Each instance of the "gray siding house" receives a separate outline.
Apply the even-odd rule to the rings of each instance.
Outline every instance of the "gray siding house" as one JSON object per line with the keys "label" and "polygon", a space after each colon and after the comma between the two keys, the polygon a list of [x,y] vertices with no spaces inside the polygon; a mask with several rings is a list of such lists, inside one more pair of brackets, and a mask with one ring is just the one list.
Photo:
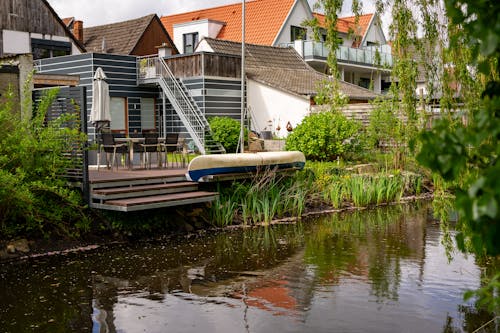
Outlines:
{"label": "gray siding house", "polygon": [[[111,130],[116,133],[127,135],[147,129],[155,129],[161,134],[175,132],[193,141],[200,151],[204,153],[205,136],[209,130],[207,119],[211,116],[229,116],[239,120],[241,108],[240,73],[241,58],[230,55],[224,55],[199,53],[190,55],[172,56],[165,59],[157,56],[143,57],[124,55],[93,53],[37,60],[35,67],[38,73],[76,75],[80,77],[80,86],[86,87],[87,96],[87,115],[90,115],[93,94],[92,87],[93,78],[96,70],[101,67],[106,75],[111,99]],[[88,123],[88,132],[90,140],[95,137],[95,129],[92,123]]]}

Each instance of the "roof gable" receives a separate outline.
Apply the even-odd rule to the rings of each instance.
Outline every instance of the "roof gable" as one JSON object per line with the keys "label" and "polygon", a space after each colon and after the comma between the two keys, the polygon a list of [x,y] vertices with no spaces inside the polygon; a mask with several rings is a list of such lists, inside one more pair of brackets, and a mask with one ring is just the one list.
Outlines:
{"label": "roof gable", "polygon": [[89,52],[100,52],[129,55],[132,54],[135,48],[150,25],[157,22],[160,27],[164,31],[170,45],[175,49],[175,47],[168,34],[159,20],[156,14],[152,14],[136,19],[93,27],[84,28],[84,44]]}
{"label": "roof gable", "polygon": [[44,4],[49,10],[52,14],[58,23],[62,26],[66,33],[66,34],[78,48],[80,51],[84,52],[86,51],[84,45],[74,37],[73,33],[70,31],[66,24],[59,16],[48,2],[47,0],[42,0]]}
{"label": "roof gable", "polygon": [[[0,10],[0,30],[10,30],[56,36],[69,38],[73,45],[81,51],[85,50],[82,44],[74,38],[74,36],[48,2],[47,0],[11,0],[9,5],[9,1],[2,1],[2,10]],[[4,54],[3,49],[3,45],[0,45],[0,57]],[[6,8],[4,4],[8,4]]]}
{"label": "roof gable", "polygon": [[[245,41],[249,43],[264,45],[272,45],[276,37],[280,31],[293,6],[297,0],[255,0],[246,2],[245,11]],[[241,26],[242,18],[242,3],[228,5],[210,8],[174,15],[164,16],[160,19],[170,35],[173,36],[174,31],[173,26],[177,24],[206,19],[210,19],[226,23],[219,32],[217,38],[232,41],[241,42],[241,38],[242,30]]]}

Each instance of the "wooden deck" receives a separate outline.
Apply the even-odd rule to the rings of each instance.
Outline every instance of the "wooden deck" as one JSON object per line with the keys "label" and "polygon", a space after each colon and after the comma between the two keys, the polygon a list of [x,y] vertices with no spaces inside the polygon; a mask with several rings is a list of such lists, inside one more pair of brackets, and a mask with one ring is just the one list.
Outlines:
{"label": "wooden deck", "polygon": [[142,169],[127,170],[129,169],[123,168],[109,170],[101,167],[99,171],[95,170],[89,170],[89,180],[91,184],[93,184],[111,181],[128,180],[132,180],[147,179],[159,177],[184,177],[188,169],[182,168],[157,169],[153,169],[148,170]]}
{"label": "wooden deck", "polygon": [[218,193],[202,191],[198,191],[198,183],[187,181],[186,176],[187,169],[182,168],[166,169],[156,169],[146,170],[142,169],[130,170],[123,168],[112,170],[102,169],[98,170],[89,170],[90,193],[91,199],[90,206],[95,209],[110,210],[126,212],[184,205],[213,201],[218,197]]}

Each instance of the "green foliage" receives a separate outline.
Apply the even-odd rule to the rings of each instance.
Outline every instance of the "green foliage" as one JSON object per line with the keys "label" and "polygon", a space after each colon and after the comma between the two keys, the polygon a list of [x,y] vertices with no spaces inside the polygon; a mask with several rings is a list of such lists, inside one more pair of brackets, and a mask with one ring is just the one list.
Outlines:
{"label": "green foliage", "polygon": [[397,110],[397,106],[392,99],[381,99],[375,103],[375,109],[371,112],[367,129],[367,140],[370,146],[377,148],[383,145],[396,145],[394,146],[402,145],[405,141],[404,135],[401,133],[402,123],[395,112]]}
{"label": "green foliage", "polygon": [[[215,226],[220,227],[224,227],[233,224],[237,211],[237,204],[234,200],[228,199],[226,196],[222,199],[220,195],[212,204],[210,211],[210,220]],[[221,192],[220,186],[218,189],[219,193]]]}
{"label": "green foliage", "polygon": [[322,112],[317,114],[313,114],[304,118],[304,119],[287,138],[286,147],[287,150],[297,150],[303,152],[308,160],[332,161],[350,151],[356,148],[358,144],[360,124],[347,118],[341,114],[334,112]]}
{"label": "green foliage", "polygon": [[224,147],[228,153],[232,153],[236,152],[237,147],[240,134],[240,122],[234,119],[227,117],[211,117],[209,121],[212,132],[213,139],[221,143]]}
{"label": "green foliage", "polygon": [[249,182],[235,183],[228,187],[219,187],[220,200],[215,202],[210,211],[210,215],[212,219],[212,223],[218,226],[224,226],[235,223],[235,217],[237,213],[241,213],[242,223],[247,224],[262,223],[269,224],[273,218],[281,218],[287,215],[291,215],[300,217],[304,210],[309,195],[312,188],[312,183],[310,178],[306,172],[298,173],[292,177],[288,177],[277,174],[271,170],[268,170],[258,174]]}
{"label": "green foliage", "polygon": [[[448,112],[443,119],[435,123],[430,131],[421,133],[419,138],[422,145],[417,157],[420,163],[440,175],[446,181],[456,186],[456,194],[455,207],[459,213],[457,244],[462,251],[472,251],[480,256],[485,255],[498,256],[500,252],[500,171],[498,159],[500,152],[500,69],[498,65],[500,54],[500,25],[496,24],[500,10],[500,1],[466,0],[444,0],[446,15],[449,21],[446,37],[450,44],[443,50],[443,61],[447,66],[443,72],[441,82],[443,95],[441,102],[442,110]],[[488,285],[475,292],[466,293],[465,297],[478,296],[478,303],[496,311],[500,308],[498,303],[499,287],[497,274]],[[422,1],[423,12],[428,12],[430,5]],[[429,25],[425,24],[425,31],[429,30]]]}
{"label": "green foliage", "polygon": [[[49,90],[34,112],[34,116],[31,120],[21,116],[20,112],[15,112],[9,97],[5,104],[0,106],[0,131],[3,135],[0,139],[0,181],[2,185],[0,189],[0,237],[11,237],[21,233],[25,235],[30,234],[47,235],[53,231],[64,235],[75,234],[75,230],[70,223],[78,223],[83,230],[89,226],[81,208],[81,196],[76,192],[66,189],[64,180],[60,177],[70,165],[71,162],[63,157],[63,152],[67,150],[70,144],[77,142],[84,142],[85,138],[80,134],[78,122],[73,116],[67,115],[53,121],[45,122],[47,109],[57,96],[58,90]],[[76,126],[62,126],[72,124]]]}
{"label": "green foliage", "polygon": [[[500,53],[500,28],[493,24],[500,10],[499,2],[467,1],[446,0],[447,16],[451,19],[450,30],[450,47],[447,51],[449,58],[453,63],[455,70],[447,75],[465,87],[461,90],[463,102],[461,118],[450,116],[437,122],[430,132],[423,132],[420,136],[423,146],[417,158],[420,162],[441,175],[445,180],[456,183],[458,187],[456,194],[456,206],[460,214],[461,231],[457,238],[459,247],[464,250],[469,243],[475,253],[495,255],[500,254],[500,224],[500,182],[499,178],[500,170],[498,159],[500,152],[500,86],[498,60]],[[445,105],[453,109],[453,102],[449,97]],[[466,124],[460,121],[464,116],[468,119]],[[475,67],[478,71],[470,71]]]}

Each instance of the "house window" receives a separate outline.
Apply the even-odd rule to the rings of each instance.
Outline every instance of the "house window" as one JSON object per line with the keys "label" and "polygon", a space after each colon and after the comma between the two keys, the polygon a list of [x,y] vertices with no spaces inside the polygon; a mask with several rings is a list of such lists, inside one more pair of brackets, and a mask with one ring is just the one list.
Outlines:
{"label": "house window", "polygon": [[[342,37],[337,37],[337,45],[342,46],[344,45],[344,41]],[[327,40],[327,34],[322,34],[321,36],[321,40],[322,42],[326,42]]]}
{"label": "house window", "polygon": [[114,132],[126,133],[127,126],[126,125],[127,116],[126,107],[126,99],[119,97],[110,97],[110,106],[111,120],[110,129]]}
{"label": "house window", "polygon": [[371,80],[368,78],[360,78],[358,84],[360,86],[364,88],[369,89],[371,84]]}
{"label": "house window", "polygon": [[183,37],[184,53],[189,54],[189,53],[193,53],[198,42],[198,33],[196,32],[194,33],[192,33],[184,34]]}
{"label": "house window", "polygon": [[141,98],[141,126],[142,130],[153,130],[156,128],[155,123],[155,99],[153,98]]}
{"label": "house window", "polygon": [[306,34],[307,30],[304,28],[303,27],[291,26],[291,41],[300,40],[306,40]]}
{"label": "house window", "polygon": [[60,56],[67,55],[71,54],[71,42],[53,41],[55,40],[38,39],[32,38],[31,41],[31,45],[33,57],[34,60],[39,59],[55,57]]}

